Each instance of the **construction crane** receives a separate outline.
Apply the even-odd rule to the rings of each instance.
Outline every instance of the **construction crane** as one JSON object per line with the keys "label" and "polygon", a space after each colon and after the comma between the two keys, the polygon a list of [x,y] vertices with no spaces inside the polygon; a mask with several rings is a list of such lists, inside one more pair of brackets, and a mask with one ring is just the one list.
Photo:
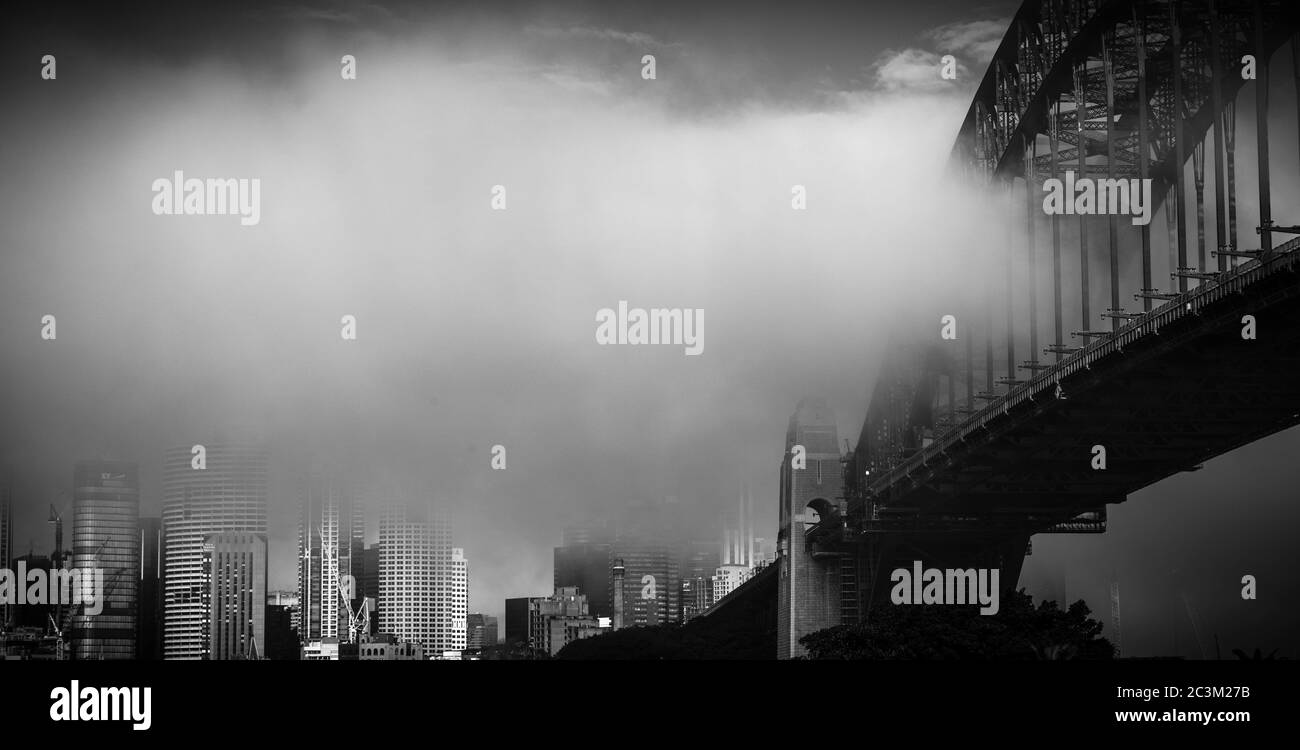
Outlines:
{"label": "construction crane", "polygon": [[355,611],[348,593],[343,586],[342,577],[338,575],[337,550],[337,543],[326,543],[324,530],[321,526],[318,530],[321,545],[323,566],[335,571],[336,587],[341,604],[348,617],[348,630],[349,634],[348,643],[359,643],[363,635],[369,634],[369,610],[363,598],[359,607]]}
{"label": "construction crane", "polygon": [[61,515],[51,502],[48,523],[55,525],[55,548],[51,558],[53,565],[57,568],[62,567],[63,557],[63,520]]}
{"label": "construction crane", "polygon": [[[50,559],[53,569],[62,569],[64,560],[63,551],[63,522],[62,515],[51,502],[48,523],[53,524],[55,528],[55,547]],[[60,622],[64,622],[62,602],[56,602],[55,607],[55,612]],[[63,640],[60,636],[60,645]]]}
{"label": "construction crane", "polygon": [[61,661],[65,660],[65,651],[66,645],[63,630],[57,622],[52,614],[47,613],[47,617],[51,625],[57,640],[56,643],[56,660]]}

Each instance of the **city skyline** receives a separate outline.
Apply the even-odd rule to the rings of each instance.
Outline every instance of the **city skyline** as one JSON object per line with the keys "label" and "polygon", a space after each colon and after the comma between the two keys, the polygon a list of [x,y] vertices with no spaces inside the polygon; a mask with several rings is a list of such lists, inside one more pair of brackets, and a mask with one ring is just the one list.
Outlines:
{"label": "city skyline", "polygon": [[[316,464],[348,478],[368,501],[393,495],[436,499],[450,515],[470,566],[467,609],[500,616],[505,599],[554,593],[554,549],[571,523],[672,497],[712,525],[748,485],[764,538],[776,538],[788,417],[804,397],[825,398],[838,435],[855,439],[880,410],[871,397],[886,357],[952,312],[961,331],[987,277],[999,282],[1006,237],[1023,250],[1023,215],[994,211],[945,171],[976,95],[1020,2],[813,5],[796,8],[571,2],[477,7],[463,2],[269,8],[242,2],[216,10],[50,14],[26,7],[3,31],[0,83],[15,115],[0,120],[13,180],[5,181],[0,312],[7,427],[0,435],[0,475],[13,492],[13,556],[50,553],[49,507],[74,517],[73,465],[85,459],[136,463],[141,518],[162,517],[193,446],[252,441],[266,448],[263,496],[269,588],[296,586],[301,480]],[[1290,461],[1300,438],[1294,428],[1252,443],[1110,503],[1105,535],[1035,538],[1020,581],[1104,609],[1116,581],[1123,583],[1125,654],[1199,656],[1198,629],[1230,641],[1294,643],[1300,582],[1287,555],[1298,516]],[[638,310],[707,311],[707,346],[695,357],[677,347],[601,346],[594,316],[623,302]],[[1290,41],[1283,44],[1270,77],[1274,219],[1300,202]],[[260,187],[259,220],[154,212],[154,183],[177,175]],[[1079,216],[1065,221],[1064,336],[1120,319],[1077,320],[1081,301],[1098,317],[1108,308],[1107,219],[1092,216],[1092,299],[1077,291]],[[1255,84],[1237,93],[1235,225],[1244,247],[1258,235]],[[1214,253],[1217,226],[1197,224],[1195,154],[1187,157],[1183,239]],[[1157,282],[1178,263],[1165,207],[1152,216]],[[1046,216],[1038,228],[1039,328],[1048,328],[1050,234]],[[1140,276],[1142,246],[1125,220],[1119,270]],[[1024,335],[1013,353],[1000,338],[991,357],[1014,372],[1029,355]],[[1268,597],[1243,604],[1239,581],[1247,573],[1267,582]],[[1028,294],[1017,294],[994,321],[1029,319]],[[1202,159],[1202,192],[1214,195],[1215,159]],[[58,78],[41,78],[43,55],[58,57]],[[372,511],[363,542],[379,540],[379,508]],[[657,78],[643,78],[643,55],[657,56]],[[939,75],[946,54],[956,59],[954,79]],[[1099,119],[1092,158],[1102,161]]]}

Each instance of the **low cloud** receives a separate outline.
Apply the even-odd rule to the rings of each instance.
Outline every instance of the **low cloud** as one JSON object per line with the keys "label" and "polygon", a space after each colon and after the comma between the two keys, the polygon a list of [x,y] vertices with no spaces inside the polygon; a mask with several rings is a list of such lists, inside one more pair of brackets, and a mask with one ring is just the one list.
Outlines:
{"label": "low cloud", "polygon": [[[900,50],[892,49],[883,53],[870,68],[875,89],[889,91],[905,90],[924,93],[966,86],[982,75],[1005,34],[1010,19],[947,24],[922,32],[921,37],[934,43],[934,48],[908,47]],[[951,54],[956,60],[956,81],[941,78],[942,58]]]}

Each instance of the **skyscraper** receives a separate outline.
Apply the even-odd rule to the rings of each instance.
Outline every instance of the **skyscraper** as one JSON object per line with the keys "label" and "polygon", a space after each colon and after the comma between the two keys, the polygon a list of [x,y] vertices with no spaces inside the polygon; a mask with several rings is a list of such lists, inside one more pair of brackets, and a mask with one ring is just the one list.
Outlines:
{"label": "skyscraper", "polygon": [[621,560],[624,567],[622,627],[662,625],[681,621],[681,566],[684,554],[678,540],[683,538],[682,507],[673,497],[634,504],[625,510],[611,549],[611,559]]}
{"label": "skyscraper", "polygon": [[161,584],[162,562],[162,523],[160,517],[141,517],[139,521],[140,547],[140,559],[136,635],[136,660],[156,660],[162,657],[162,589]]}
{"label": "skyscraper", "polygon": [[563,532],[562,545],[554,548],[553,584],[554,588],[576,587],[587,597],[591,614],[601,617],[610,617],[613,613],[610,573],[613,533],[607,524],[587,523],[566,527]]}
{"label": "skyscraper", "polygon": [[75,465],[73,475],[74,511],[72,534],[73,568],[102,570],[101,610],[96,614],[89,614],[85,606],[73,606],[69,639],[77,659],[135,659],[140,558],[138,470],[136,464],[110,461],[82,461]]}
{"label": "skyscraper", "polygon": [[629,533],[621,533],[614,545],[614,554],[623,562],[624,576],[622,627],[665,625],[672,622],[679,622],[682,614],[680,604],[680,581],[678,552],[673,545]]}
{"label": "skyscraper", "polygon": [[304,644],[328,638],[338,638],[345,642],[349,640],[349,614],[339,593],[340,585],[351,600],[347,605],[355,608],[363,575],[364,518],[351,489],[342,483],[314,474],[308,478],[300,512],[298,558],[298,588],[300,612],[300,638]]}
{"label": "skyscraper", "polygon": [[209,535],[202,546],[203,562],[208,571],[209,591],[209,608],[207,644],[210,660],[260,659],[265,652],[267,643],[266,615],[267,541],[265,534],[236,533],[229,532]]}
{"label": "skyscraper", "polygon": [[[205,566],[204,548],[209,536],[230,532],[265,535],[267,531],[266,512],[268,485],[268,457],[263,449],[251,445],[218,443],[204,446],[202,452],[188,446],[170,449],[165,453],[163,523],[164,545],[164,659],[204,659],[210,657],[211,571]],[[198,463],[201,455],[206,464]]]}
{"label": "skyscraper", "polygon": [[399,642],[420,644],[425,654],[439,654],[452,649],[452,611],[449,594],[452,582],[451,531],[449,521],[429,501],[415,503],[398,503],[384,512],[380,520],[379,603],[379,632],[394,635]]}
{"label": "skyscraper", "polygon": [[362,571],[360,581],[360,595],[363,605],[367,607],[370,613],[370,635],[374,636],[378,634],[379,619],[377,615],[379,592],[379,545],[375,544],[364,548],[362,555]]}
{"label": "skyscraper", "polygon": [[467,647],[468,593],[468,567],[463,548],[451,548],[451,585],[449,591],[451,627],[449,651],[464,651]]}

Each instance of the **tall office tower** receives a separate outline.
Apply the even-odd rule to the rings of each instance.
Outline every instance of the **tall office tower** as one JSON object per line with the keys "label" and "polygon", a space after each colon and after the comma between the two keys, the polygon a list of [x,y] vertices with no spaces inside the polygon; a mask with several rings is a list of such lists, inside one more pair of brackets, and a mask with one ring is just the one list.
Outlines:
{"label": "tall office tower", "polygon": [[569,546],[585,544],[611,543],[615,532],[615,526],[608,518],[600,517],[591,517],[565,526],[562,531],[562,545]]}
{"label": "tall office tower", "polygon": [[364,548],[362,558],[362,571],[360,579],[360,596],[373,598],[377,600],[379,591],[379,557],[380,551],[378,543]]}
{"label": "tall office tower", "polygon": [[680,621],[682,613],[680,603],[680,570],[682,551],[676,540],[684,538],[682,507],[673,497],[659,501],[639,503],[627,509],[612,548],[611,557],[622,560],[625,571],[623,598],[623,626],[661,625]]}
{"label": "tall office tower", "polygon": [[624,570],[622,623],[623,627],[664,625],[673,622],[679,622],[681,617],[679,561],[677,551],[669,544],[628,534],[620,534],[614,545],[615,557],[622,560]]}
{"label": "tall office tower", "polygon": [[536,597],[518,597],[506,599],[504,608],[505,620],[505,641],[507,646],[512,647],[528,644],[530,602]]}
{"label": "tall office tower", "polygon": [[267,537],[263,534],[227,532],[209,535],[202,546],[202,556],[209,584],[209,610],[207,644],[210,660],[262,659],[266,649]]}
{"label": "tall office tower", "polygon": [[[827,403],[820,399],[803,399],[788,424],[785,454],[781,462],[780,511],[778,536],[781,571],[778,587],[778,659],[804,655],[807,651],[798,641],[805,635],[841,623],[840,583],[842,564],[839,559],[817,560],[806,551],[805,530],[823,517],[840,512],[844,499],[844,485],[837,431],[834,415]],[[797,447],[802,448],[798,453],[806,458],[800,469],[792,466]]]}
{"label": "tall office tower", "polygon": [[140,517],[139,522],[140,546],[140,560],[136,636],[136,660],[159,660],[162,655],[162,588],[161,583],[162,561],[162,522],[160,517]]}
{"label": "tall office tower", "polygon": [[468,575],[467,562],[462,548],[451,548],[451,583],[449,591],[451,614],[450,651],[464,651],[467,645],[468,589]]}
{"label": "tall office tower", "polygon": [[339,592],[341,586],[349,599],[348,606],[355,609],[360,597],[360,580],[363,576],[364,517],[352,491],[348,486],[314,473],[308,479],[300,510],[298,558],[298,588],[300,611],[299,635],[304,644],[328,638],[338,638],[346,643],[349,639],[349,613]]}
{"label": "tall office tower", "polygon": [[606,524],[589,522],[566,527],[563,532],[561,546],[554,548],[553,584],[555,588],[576,587],[587,597],[591,613],[599,618],[612,616],[610,569],[613,534],[612,528]]}
{"label": "tall office tower", "polygon": [[399,642],[420,644],[425,654],[438,655],[451,649],[451,611],[449,596],[451,581],[451,530],[449,520],[427,500],[421,503],[397,504],[383,513],[380,520],[379,599],[379,632],[394,635]]}
{"label": "tall office tower", "polygon": [[379,561],[380,549],[378,543],[364,548],[362,555],[362,572],[360,582],[360,595],[363,605],[367,607],[370,613],[370,635],[375,637],[378,633],[379,619],[377,615],[379,592]]}
{"label": "tall office tower", "polygon": [[133,659],[136,653],[138,591],[138,572],[141,564],[140,551],[138,470],[134,463],[103,461],[82,461],[75,465],[73,473],[74,512],[72,534],[72,566],[83,570],[102,569],[101,610],[91,615],[85,605],[73,606],[70,612],[70,640],[75,658],[100,660]]}
{"label": "tall office tower", "polygon": [[[204,659],[210,656],[208,647],[211,585],[210,572],[204,565],[204,545],[210,535],[231,532],[265,535],[267,531],[266,512],[268,485],[268,457],[264,449],[246,444],[213,444],[205,445],[202,454],[189,446],[170,449],[165,453],[163,523],[164,659]],[[198,459],[201,454],[206,465],[200,469]]]}

